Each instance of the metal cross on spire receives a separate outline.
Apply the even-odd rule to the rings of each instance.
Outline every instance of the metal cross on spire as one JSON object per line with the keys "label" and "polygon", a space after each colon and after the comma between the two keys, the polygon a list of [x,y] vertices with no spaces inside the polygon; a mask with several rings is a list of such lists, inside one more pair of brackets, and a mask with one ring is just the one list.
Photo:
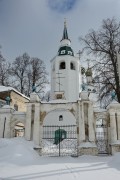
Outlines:
{"label": "metal cross on spire", "polygon": [[66,18],[64,18],[64,26],[66,29],[67,25]]}
{"label": "metal cross on spire", "polygon": [[88,69],[90,66],[90,59],[85,60],[87,61]]}
{"label": "metal cross on spire", "polygon": [[77,54],[79,55],[79,60],[80,60],[82,52],[80,49]]}

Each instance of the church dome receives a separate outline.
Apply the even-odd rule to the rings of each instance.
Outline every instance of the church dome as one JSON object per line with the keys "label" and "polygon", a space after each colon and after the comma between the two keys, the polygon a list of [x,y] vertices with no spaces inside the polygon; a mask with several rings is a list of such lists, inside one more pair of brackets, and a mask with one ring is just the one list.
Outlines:
{"label": "church dome", "polygon": [[88,68],[85,73],[86,76],[92,76],[92,72],[91,68]]}
{"label": "church dome", "polygon": [[71,47],[69,46],[63,46],[59,48],[58,52],[58,56],[65,55],[69,55],[74,56],[74,53]]}

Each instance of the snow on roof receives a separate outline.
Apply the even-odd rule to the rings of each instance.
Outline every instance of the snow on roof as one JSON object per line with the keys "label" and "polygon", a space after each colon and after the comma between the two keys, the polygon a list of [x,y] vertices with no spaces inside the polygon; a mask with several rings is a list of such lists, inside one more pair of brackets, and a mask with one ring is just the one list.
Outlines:
{"label": "snow on roof", "polygon": [[110,104],[119,104],[118,101],[117,102],[114,98]]}
{"label": "snow on roof", "polygon": [[107,109],[103,109],[99,107],[94,107],[94,112],[98,112],[96,113],[103,112],[107,112]]}
{"label": "snow on roof", "polygon": [[11,109],[11,107],[14,111],[14,108],[12,107],[9,106],[11,105],[6,105],[6,104],[1,108],[4,109]]}
{"label": "snow on roof", "polygon": [[56,103],[57,105],[57,103],[62,104],[63,103],[67,103],[69,102],[63,99],[56,99],[54,100],[49,101],[49,103],[54,103],[52,104]]}
{"label": "snow on roof", "polygon": [[30,98],[21,93],[14,88],[9,86],[8,87],[6,86],[0,86],[0,92],[13,91],[17,93],[23,97],[29,100],[30,100]]}

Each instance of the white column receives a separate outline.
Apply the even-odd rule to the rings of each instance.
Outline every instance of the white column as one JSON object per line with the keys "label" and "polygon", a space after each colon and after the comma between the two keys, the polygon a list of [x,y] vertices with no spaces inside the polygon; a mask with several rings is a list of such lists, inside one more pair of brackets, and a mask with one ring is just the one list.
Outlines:
{"label": "white column", "polygon": [[111,137],[111,143],[113,143],[117,141],[117,137],[116,126],[115,111],[110,110],[110,123]]}
{"label": "white column", "polygon": [[118,133],[117,131],[118,135],[118,140],[120,140],[120,112],[117,112],[117,129]]}
{"label": "white column", "polygon": [[84,107],[82,102],[82,108],[80,105],[80,100],[78,103],[78,111],[79,125],[79,145],[81,141],[82,142],[85,141],[85,130],[84,117]]}
{"label": "white column", "polygon": [[40,123],[40,130],[39,134],[40,136],[39,141],[39,145],[42,149],[42,145],[43,133],[43,125],[44,124]]}
{"label": "white column", "polygon": [[11,136],[10,125],[11,127],[10,121],[11,117],[9,113],[6,118],[5,131],[4,137],[6,138],[10,138]]}
{"label": "white column", "polygon": [[94,142],[95,142],[95,134],[94,121],[93,109],[93,105],[90,101],[89,103],[88,108],[88,117],[89,131],[89,141]]}
{"label": "white column", "polygon": [[5,120],[5,117],[3,117],[1,111],[0,113],[0,138],[3,138],[3,133]]}
{"label": "white column", "polygon": [[27,140],[31,140],[31,116],[32,118],[31,114],[31,110],[32,104],[28,103],[30,104],[27,104],[27,108],[26,117],[25,132],[25,139]]}
{"label": "white column", "polygon": [[[10,138],[11,136],[12,126],[11,128],[12,124],[11,120],[13,115],[14,110],[8,105],[6,105],[1,108],[0,109],[0,137],[2,138],[4,135],[4,138]],[[3,132],[4,130],[4,134]]]}
{"label": "white column", "polygon": [[35,145],[39,145],[39,138],[40,124],[40,103],[36,103],[38,104],[35,104],[35,109],[34,122],[34,127],[33,136],[33,140],[35,144]]}

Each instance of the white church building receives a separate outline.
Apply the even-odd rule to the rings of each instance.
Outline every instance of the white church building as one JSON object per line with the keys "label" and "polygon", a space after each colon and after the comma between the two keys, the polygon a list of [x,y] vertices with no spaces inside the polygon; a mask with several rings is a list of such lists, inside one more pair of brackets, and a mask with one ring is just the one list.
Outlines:
{"label": "white church building", "polygon": [[[98,107],[97,98],[97,94],[92,84],[90,75],[92,74],[88,73],[87,81],[88,83],[88,88],[82,88],[82,83],[81,66],[79,58],[75,56],[73,49],[71,47],[71,41],[68,37],[67,27],[65,21],[64,26],[63,34],[57,54],[50,62],[51,64],[51,87],[50,102],[42,102],[36,92],[31,93],[30,98],[30,102],[27,103],[27,108],[26,112],[22,112],[16,111],[8,105],[3,106],[0,110],[0,138],[10,138],[15,137],[15,128],[18,124],[22,123],[24,126],[24,135],[26,140],[34,142],[34,149],[41,155],[60,156],[69,155],[74,156],[78,156],[86,154],[94,155],[103,154],[113,154],[116,152],[120,152],[120,104],[114,100],[112,102],[106,109],[101,109]],[[90,91],[87,90],[91,87]]]}

